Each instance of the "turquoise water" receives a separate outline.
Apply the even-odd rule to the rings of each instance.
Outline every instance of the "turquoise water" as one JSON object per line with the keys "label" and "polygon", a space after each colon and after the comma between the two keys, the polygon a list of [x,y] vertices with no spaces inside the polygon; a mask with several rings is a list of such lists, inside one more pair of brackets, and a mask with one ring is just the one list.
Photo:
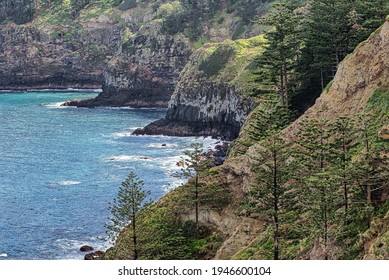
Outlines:
{"label": "turquoise water", "polygon": [[[159,136],[131,136],[132,131],[162,117],[166,111],[159,109],[101,108],[94,109],[67,107],[60,107],[58,103],[75,98],[89,98],[95,96],[94,92],[48,92],[0,93],[0,259],[83,259],[83,254],[79,252],[80,246],[87,244],[93,246],[96,250],[105,249],[110,245],[100,239],[106,235],[104,225],[109,217],[108,204],[114,198],[121,183],[131,170],[135,171],[152,193],[152,198],[156,199],[181,182],[173,175],[178,169],[176,162],[195,139]],[[214,140],[204,139],[207,145],[212,145]]]}

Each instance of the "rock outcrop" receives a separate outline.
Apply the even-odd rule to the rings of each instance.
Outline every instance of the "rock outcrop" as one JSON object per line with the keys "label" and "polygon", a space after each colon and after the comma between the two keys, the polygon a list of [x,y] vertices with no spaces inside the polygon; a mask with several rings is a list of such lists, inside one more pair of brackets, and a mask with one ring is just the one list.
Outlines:
{"label": "rock outcrop", "polygon": [[[256,26],[249,21],[256,15],[248,8],[267,9],[259,2],[254,4],[250,1],[238,1],[232,0],[227,3],[233,6],[245,6],[237,11],[227,8],[227,4],[223,1],[215,1],[201,0],[196,2],[178,1],[149,1],[145,4],[134,1],[123,1],[114,12],[115,16],[126,23],[123,29],[122,45],[114,57],[109,61],[103,75],[103,91],[96,99],[77,102],[77,106],[91,107],[100,106],[164,107],[168,107],[168,103],[176,85],[181,71],[188,61],[194,47],[209,41],[222,41],[229,38],[235,38],[248,37],[259,32]],[[207,128],[206,131],[214,130],[213,126]],[[201,134],[202,128],[196,134]]]}
{"label": "rock outcrop", "polygon": [[104,72],[103,92],[96,99],[80,102],[79,106],[120,106],[143,107],[166,107],[179,77],[179,73],[184,67],[191,52],[191,46],[184,40],[176,36],[160,34],[161,24],[154,23],[143,27],[122,46],[121,54],[116,56],[110,60]]}
{"label": "rock outcrop", "polygon": [[102,88],[103,92],[95,99],[75,102],[70,104],[88,107],[103,106],[166,107],[173,92],[179,76],[194,48],[200,47],[204,42],[247,37],[253,34],[258,34],[258,27],[249,20],[256,16],[257,11],[265,11],[266,7],[261,1],[254,3],[250,0],[209,1],[203,0],[193,2],[184,0],[172,1],[116,1],[62,1],[6,0],[0,2],[0,24],[2,24],[0,34],[0,89],[61,88]]}
{"label": "rock outcrop", "polygon": [[9,24],[0,29],[0,89],[63,88],[100,88],[103,81],[102,73],[106,65],[106,57],[117,52],[121,38],[121,33],[114,21],[102,16],[95,21],[92,28],[88,28],[88,22],[79,23],[78,28],[58,25],[39,27],[33,24],[19,25]]}
{"label": "rock outcrop", "polygon": [[260,37],[256,37],[242,41],[228,41],[216,44],[207,44],[192,55],[188,63],[183,70],[169,104],[165,119],[154,122],[143,129],[136,130],[134,134],[157,134],[186,136],[199,135],[207,135],[225,138],[229,140],[234,139],[238,136],[241,127],[244,123],[247,116],[257,105],[258,99],[252,96],[255,91],[249,81],[242,86],[240,77],[250,77],[251,73],[247,66],[254,56],[260,54],[262,41]]}

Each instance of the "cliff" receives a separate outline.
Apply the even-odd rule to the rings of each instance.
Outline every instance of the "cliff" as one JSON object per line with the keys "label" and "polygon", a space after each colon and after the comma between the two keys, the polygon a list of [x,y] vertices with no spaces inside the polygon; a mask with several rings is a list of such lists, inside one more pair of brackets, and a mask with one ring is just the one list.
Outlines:
{"label": "cliff", "polygon": [[[140,220],[140,230],[147,232],[152,228],[163,242],[158,243],[154,238],[151,244],[164,244],[174,236],[175,240],[182,240],[176,246],[170,257],[228,259],[263,259],[272,258],[272,238],[271,221],[261,214],[249,217],[242,217],[237,215],[241,208],[241,203],[245,193],[255,181],[256,175],[252,168],[260,144],[251,141],[242,153],[232,151],[230,156],[222,166],[215,167],[201,174],[201,182],[212,195],[208,195],[206,200],[201,200],[199,223],[209,229],[193,240],[193,236],[188,233],[188,224],[195,217],[193,208],[181,202],[188,187],[184,185],[169,193],[150,208]],[[324,118],[333,120],[340,116],[353,115],[365,111],[371,113],[379,125],[373,127],[373,135],[380,147],[380,155],[384,161],[376,160],[375,165],[387,165],[389,145],[387,134],[389,97],[388,71],[389,51],[389,20],[366,41],[360,44],[339,66],[336,76],[313,106],[301,117],[280,133],[283,137],[293,141],[301,129],[303,120]],[[330,238],[328,244],[331,253],[330,258],[387,259],[388,238],[388,188],[386,179],[374,199],[377,201],[370,228],[351,223],[351,235],[339,243]],[[323,248],[315,234],[307,232],[307,220],[293,212],[296,216],[294,222],[284,224],[285,238],[282,250],[283,258],[294,259],[323,259]],[[107,251],[105,258],[131,258],[131,252],[125,249],[126,240],[132,236],[127,228],[121,235],[114,248]],[[174,95],[168,115],[174,118],[176,110],[172,105],[183,97],[178,89]],[[164,258],[165,256],[146,250],[143,258]],[[245,123],[246,127],[263,115],[252,113]],[[185,80],[185,69],[179,82],[188,84],[199,79]],[[166,226],[174,227],[174,233],[167,233]],[[247,136],[247,131],[242,131],[238,141]],[[198,70],[199,66],[196,62],[186,68],[193,67]],[[194,103],[196,97],[184,97]],[[162,247],[160,252],[168,251],[170,247]],[[205,74],[198,71],[199,78],[204,77]],[[256,109],[263,110],[261,102]],[[354,157],[360,157],[358,148]],[[186,109],[191,113],[191,108],[183,108],[184,113]],[[197,99],[201,100],[203,95],[199,94]],[[236,144],[233,149],[241,149]],[[196,52],[193,57],[202,55]],[[203,108],[205,103],[198,102]],[[142,242],[151,242],[147,238]],[[194,84],[198,89],[202,86]],[[336,228],[335,224],[329,228]],[[195,112],[202,111],[198,108]],[[160,232],[160,228],[166,229]]]}
{"label": "cliff", "polygon": [[96,99],[79,102],[78,106],[120,106],[143,107],[166,107],[173,91],[180,72],[184,67],[191,52],[189,43],[184,37],[161,34],[161,24],[155,23],[150,23],[141,27],[137,33],[132,35],[120,48],[120,54],[115,55],[108,63],[103,75],[104,80],[103,85],[103,92]]}
{"label": "cliff", "polygon": [[110,20],[102,18],[94,24],[93,29],[89,29],[80,24],[77,30],[72,27],[53,26],[43,29],[30,24],[21,26],[10,24],[0,30],[0,89],[59,88],[100,88],[103,81],[102,74],[106,64],[106,57],[115,53],[120,41],[120,32]]}
{"label": "cliff", "polygon": [[125,106],[144,107],[167,106],[176,84],[180,73],[194,49],[209,41],[220,41],[230,38],[242,38],[260,32],[259,27],[250,21],[259,13],[266,13],[268,0],[252,4],[251,1],[221,0],[214,1],[204,0],[192,2],[184,0],[166,1],[155,0],[151,1],[117,0],[100,1],[18,0],[17,1],[0,1],[0,89],[61,88],[77,87],[82,88],[102,88],[103,92],[97,99],[79,102],[75,100],[69,104],[83,106]]}
{"label": "cliff", "polygon": [[[110,60],[104,73],[103,91],[96,99],[73,103],[79,106],[122,106],[145,107],[166,107],[178,81],[180,73],[184,68],[194,49],[199,47],[206,42],[218,42],[231,38],[247,37],[260,31],[258,26],[249,21],[257,15],[250,9],[256,9],[265,13],[267,1],[260,2],[254,4],[249,1],[213,1],[203,0],[194,2],[182,1],[151,1],[147,3],[138,3],[134,1],[124,1],[117,7],[123,11],[116,15],[128,24],[129,37],[124,42],[118,54]],[[193,133],[181,133],[177,130],[169,132],[165,128],[163,131],[156,128],[152,131],[145,129],[151,133],[163,133],[178,135],[192,135]],[[196,127],[197,134],[214,134],[215,129],[211,127],[204,128],[200,126]],[[189,126],[183,125],[180,127],[190,130]],[[230,9],[238,5],[239,9]]]}
{"label": "cliff", "polygon": [[263,38],[259,36],[249,39],[243,39],[235,41],[225,41],[221,43],[207,44],[195,52],[190,58],[188,63],[181,73],[168,107],[165,119],[154,122],[143,129],[136,130],[134,134],[157,134],[186,136],[191,135],[207,135],[229,139],[236,138],[247,116],[259,102],[260,91],[259,86],[255,81],[255,76],[250,66],[251,61],[262,52]]}

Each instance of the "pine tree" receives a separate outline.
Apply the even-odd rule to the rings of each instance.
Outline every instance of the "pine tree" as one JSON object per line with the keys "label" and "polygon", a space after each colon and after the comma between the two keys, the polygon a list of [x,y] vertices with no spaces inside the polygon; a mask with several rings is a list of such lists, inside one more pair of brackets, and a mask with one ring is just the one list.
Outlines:
{"label": "pine tree", "polygon": [[353,0],[309,0],[306,6],[306,13],[301,25],[301,38],[302,42],[301,55],[297,62],[296,71],[296,93],[291,101],[294,107],[299,109],[301,113],[305,111],[325,89],[335,75],[337,70],[338,65],[353,49],[356,45],[355,33],[356,19],[355,4]]}
{"label": "pine tree", "polygon": [[150,194],[150,192],[143,189],[144,183],[138,178],[134,172],[131,172],[128,176],[125,181],[123,181],[119,189],[117,197],[113,199],[113,203],[110,203],[109,209],[112,215],[108,224],[106,224],[107,232],[112,241],[116,240],[119,234],[124,227],[131,225],[132,235],[132,244],[133,258],[138,260],[139,254],[138,234],[137,227],[137,216],[152,204],[152,201],[145,202],[145,200]]}
{"label": "pine tree", "polygon": [[299,198],[297,203],[303,216],[309,221],[307,225],[311,227],[310,230],[315,237],[319,237],[320,242],[324,248],[325,259],[329,259],[328,249],[330,223],[334,221],[337,201],[337,194],[336,189],[338,180],[329,170],[332,151],[330,139],[331,137],[331,131],[329,121],[322,119],[315,119],[311,120],[303,120],[301,128],[296,140],[296,147],[293,151],[295,164],[299,167],[294,168],[293,175],[295,179],[294,186],[296,190],[296,194]]}
{"label": "pine tree", "polygon": [[314,174],[307,179],[305,187],[306,213],[314,226],[314,230],[313,232],[318,234],[320,238],[320,242],[324,248],[324,259],[329,259],[329,255],[328,248],[330,236],[330,227],[337,219],[336,212],[338,208],[337,203],[338,198],[337,193],[338,178],[334,176],[331,172],[325,171]]}
{"label": "pine tree", "polygon": [[286,189],[286,185],[288,177],[288,166],[287,162],[288,152],[288,143],[274,132],[265,140],[261,144],[260,148],[256,150],[258,156],[254,159],[253,170],[256,174],[255,184],[251,186],[247,192],[247,196],[242,214],[250,216],[255,213],[260,214],[264,214],[272,221],[273,227],[273,239],[274,243],[273,254],[273,258],[276,260],[280,258],[280,247],[279,243],[280,237],[280,216],[286,211],[288,203]]}
{"label": "pine tree", "polygon": [[356,44],[368,38],[368,36],[384,23],[386,17],[389,13],[389,2],[385,0],[355,0],[355,8],[357,20],[356,25]]}
{"label": "pine tree", "polygon": [[355,167],[354,179],[357,186],[361,187],[365,198],[365,202],[360,202],[360,204],[366,206],[362,208],[367,212],[366,218],[368,227],[370,227],[373,209],[377,206],[376,202],[374,201],[375,193],[383,189],[388,187],[389,177],[389,166],[388,159],[381,155],[385,148],[375,145],[379,140],[376,132],[380,126],[375,116],[369,113],[363,112],[357,116],[357,130],[359,135],[357,138],[357,142],[361,148],[361,151],[359,156],[354,163]]}
{"label": "pine tree", "polygon": [[277,88],[282,105],[288,107],[291,87],[290,80],[299,56],[301,42],[299,41],[298,30],[300,18],[295,12],[295,10],[298,6],[297,1],[284,1],[274,5],[273,10],[268,16],[260,20],[261,24],[273,26],[273,29],[268,32],[265,36],[268,42],[268,44],[258,61],[259,66],[267,68],[269,73]]}
{"label": "pine tree", "polygon": [[340,179],[341,188],[343,193],[343,197],[344,215],[345,221],[347,224],[348,213],[350,205],[350,189],[352,186],[354,167],[352,160],[351,153],[351,149],[355,146],[356,142],[355,141],[356,137],[355,124],[351,117],[342,116],[337,118],[333,125],[333,137],[332,150],[333,152],[332,165],[334,172]]}
{"label": "pine tree", "polygon": [[206,156],[203,149],[203,144],[197,141],[190,145],[192,149],[184,151],[184,157],[182,161],[184,165],[181,171],[181,175],[186,178],[191,178],[186,185],[189,198],[187,202],[190,205],[194,205],[195,211],[195,221],[196,229],[198,226],[200,201],[203,184],[200,181],[200,173],[206,169],[209,165],[209,160]]}

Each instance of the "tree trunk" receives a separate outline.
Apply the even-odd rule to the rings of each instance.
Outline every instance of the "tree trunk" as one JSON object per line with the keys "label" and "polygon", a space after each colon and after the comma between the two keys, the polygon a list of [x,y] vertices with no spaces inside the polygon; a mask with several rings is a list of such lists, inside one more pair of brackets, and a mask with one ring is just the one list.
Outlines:
{"label": "tree trunk", "polygon": [[137,240],[136,229],[136,220],[135,213],[132,218],[132,222],[133,236],[132,235],[133,241],[133,245],[134,247],[133,252],[134,256],[134,260],[137,260],[138,258]]}
{"label": "tree trunk", "polygon": [[199,203],[198,199],[199,193],[198,187],[199,181],[199,177],[198,172],[196,172],[195,183],[195,216],[196,234],[197,234],[198,223],[199,217]]}
{"label": "tree trunk", "polygon": [[347,153],[345,141],[345,137],[346,137],[343,132],[342,139],[343,137],[342,142],[342,166],[343,172],[342,176],[344,193],[344,198],[345,216],[345,222],[347,222],[347,217],[349,205],[348,198],[348,189],[346,177],[346,155]]}
{"label": "tree trunk", "polygon": [[278,196],[277,171],[278,173],[277,166],[277,152],[273,150],[273,162],[274,166],[273,181],[273,186],[274,206],[274,256],[274,260],[278,260],[279,258],[279,233],[278,206]]}
{"label": "tree trunk", "polygon": [[328,220],[327,207],[328,206],[324,205],[324,254],[325,260],[328,260],[328,227]]}
{"label": "tree trunk", "polygon": [[283,65],[281,65],[280,74],[280,95],[281,103],[284,107],[285,103],[284,88],[284,78],[283,69]]}
{"label": "tree trunk", "polygon": [[289,100],[288,83],[288,79],[287,68],[285,64],[284,67],[284,77],[285,81],[284,86],[285,86],[284,95],[285,101],[285,105],[288,109],[289,105]]}

